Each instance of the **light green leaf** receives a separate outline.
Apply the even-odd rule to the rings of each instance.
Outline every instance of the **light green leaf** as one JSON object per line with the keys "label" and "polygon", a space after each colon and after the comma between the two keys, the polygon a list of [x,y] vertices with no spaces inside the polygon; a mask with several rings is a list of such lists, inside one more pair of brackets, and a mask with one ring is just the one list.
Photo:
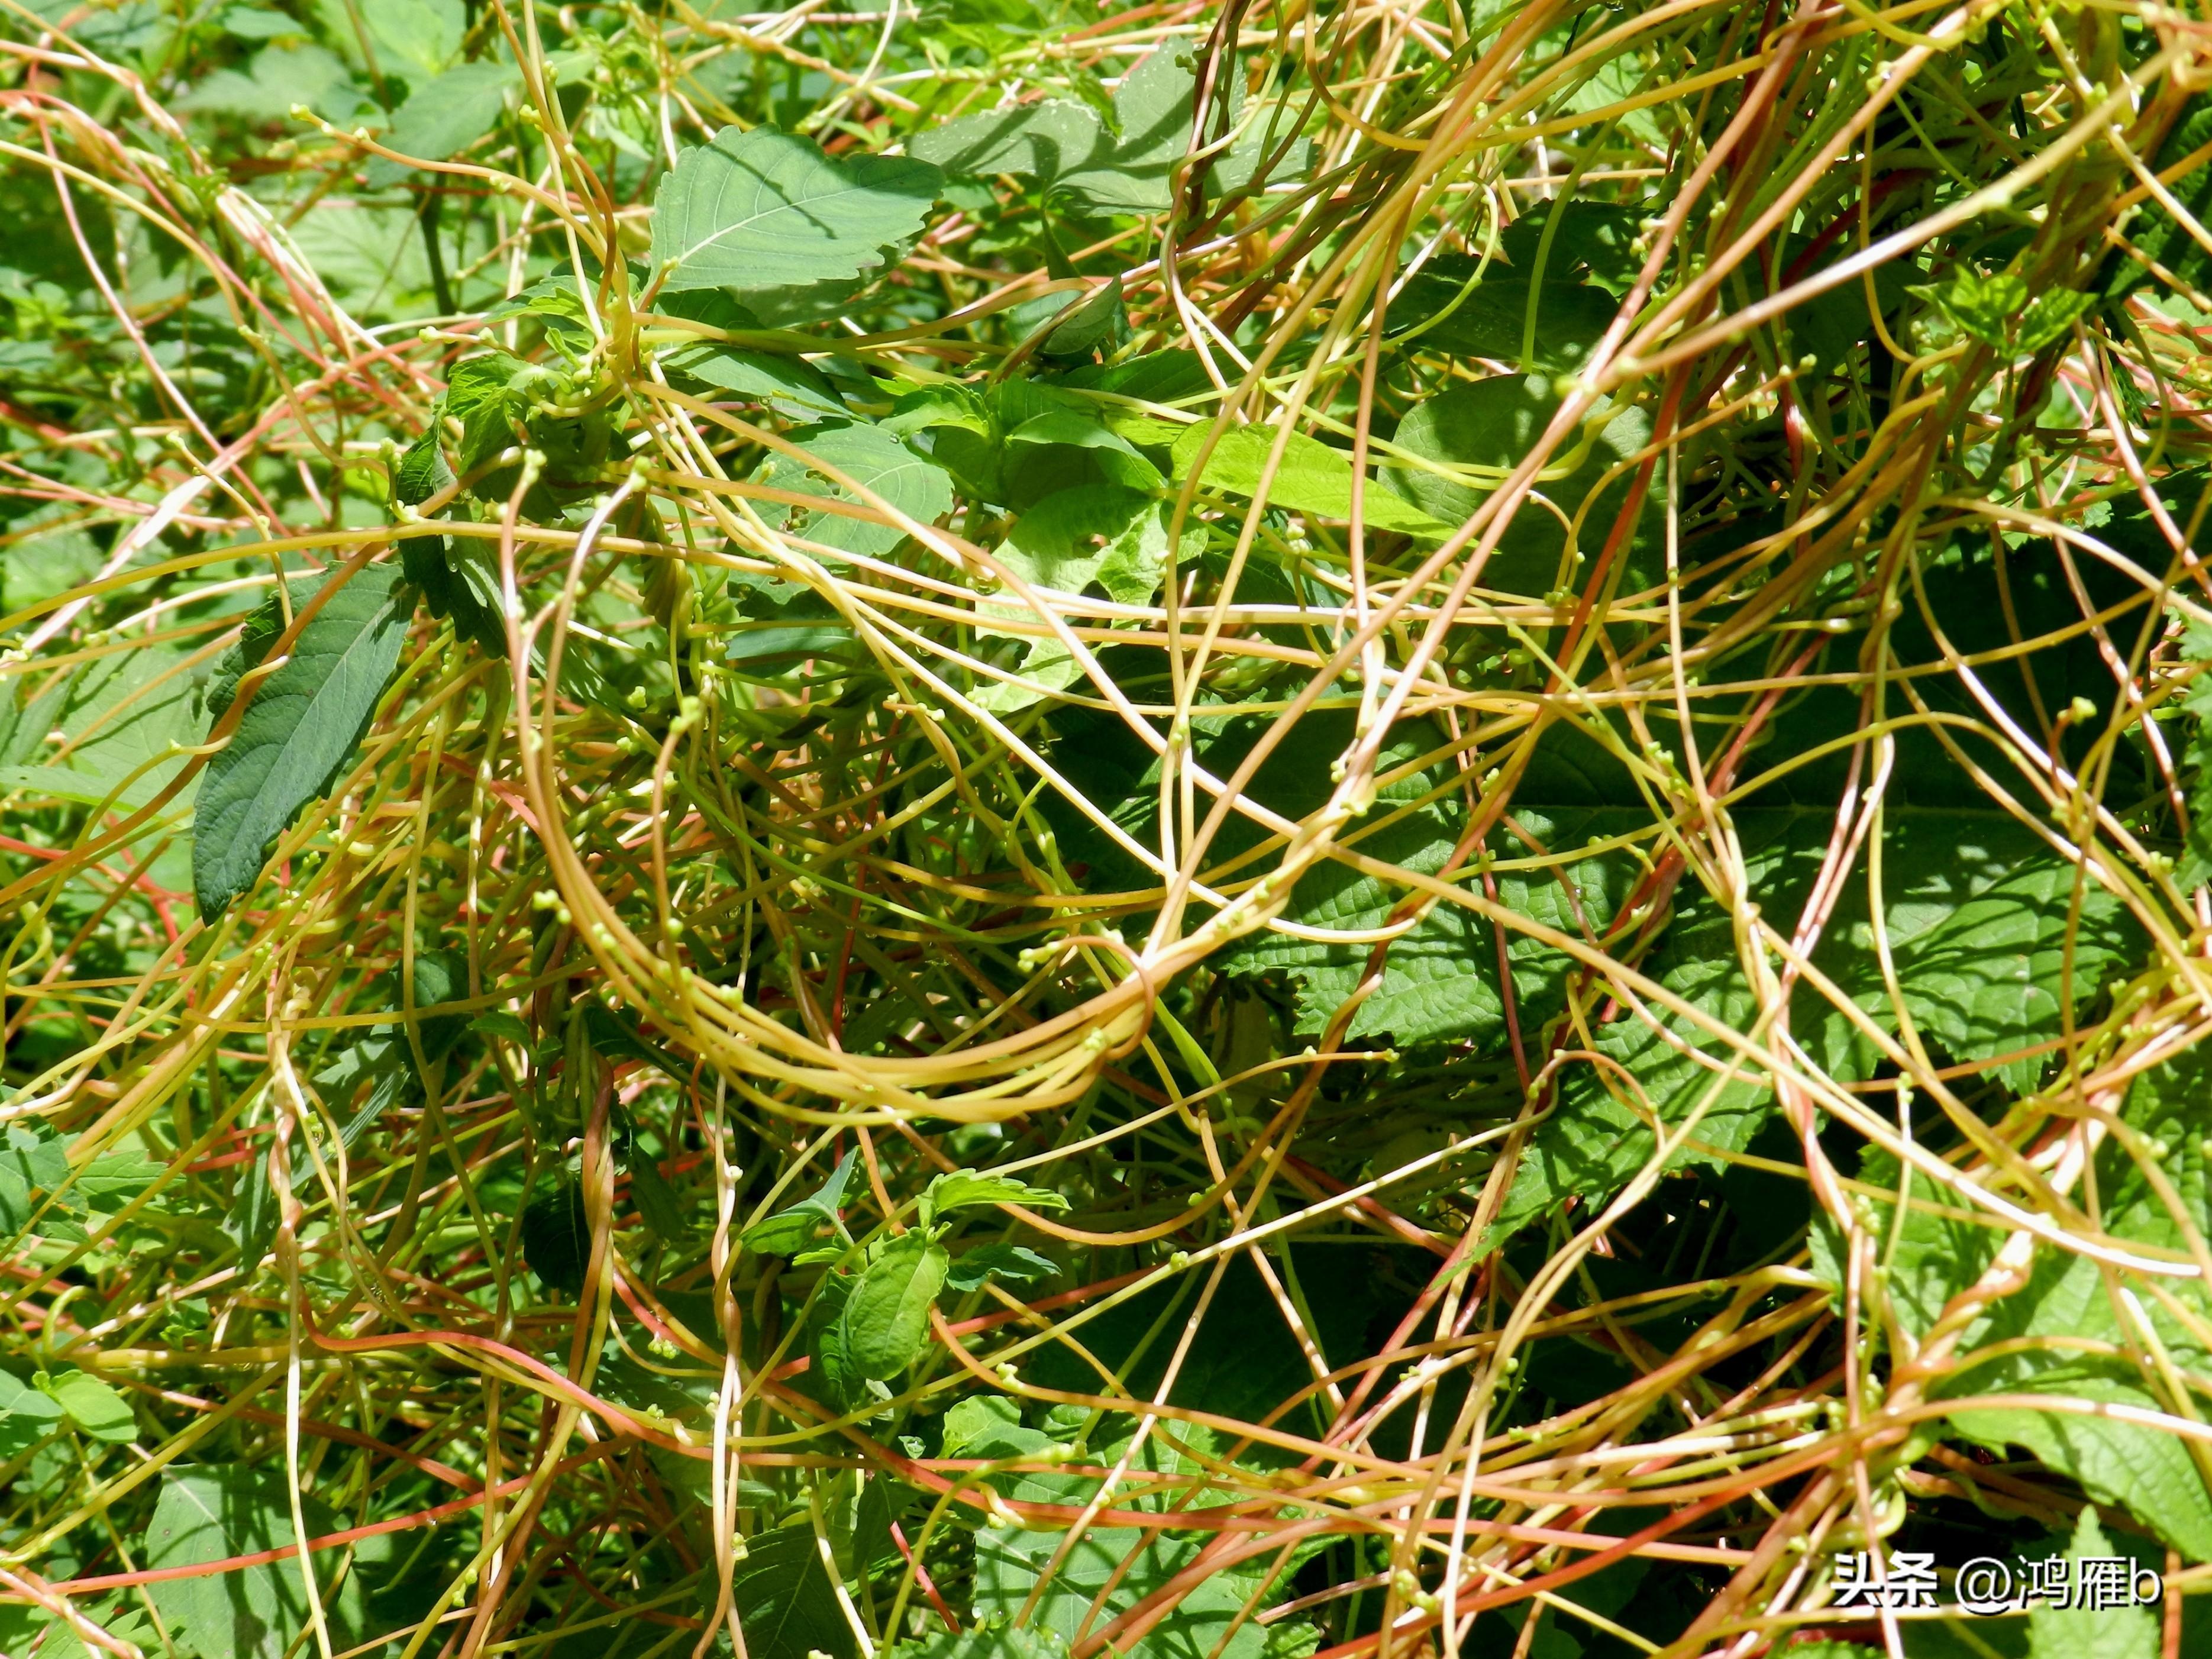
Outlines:
{"label": "light green leaf", "polygon": [[2060,286],[2040,290],[2021,318],[2017,343],[2020,350],[2036,352],[2057,340],[2097,305],[2097,296]]}
{"label": "light green leaf", "polygon": [[923,1195],[924,1217],[933,1218],[960,1209],[1000,1204],[1018,1204],[1036,1209],[1066,1210],[1070,1206],[1066,1197],[1052,1189],[1030,1186],[1012,1177],[965,1170],[936,1176]]}
{"label": "light green leaf", "polygon": [[[1573,554],[1593,559],[1603,546],[1630,487],[1632,462],[1650,439],[1650,418],[1632,406],[1613,415],[1598,431],[1586,427],[1567,436],[1500,540],[1481,578],[1484,586],[1510,592],[1542,593],[1571,583],[1578,569]],[[1455,524],[1467,519],[1535,446],[1559,404],[1548,385],[1537,377],[1501,375],[1462,384],[1413,408],[1400,424],[1395,444],[1434,466],[1393,465],[1387,474],[1394,489],[1438,520]],[[1561,515],[1577,525],[1571,549]],[[1644,519],[1654,515],[1647,491]]]}
{"label": "light green leaf", "polygon": [[363,8],[361,15],[379,47],[381,62],[392,63],[426,77],[438,74],[460,52],[469,19],[461,0],[375,0],[375,3]]}
{"label": "light green leaf", "polygon": [[[2102,1608],[2083,1606],[2057,1607],[2042,1601],[2029,1615],[2029,1659],[2156,1659],[2161,1650],[2160,1620],[2148,1607],[2129,1605]],[[2118,1553],[2104,1533],[2094,1507],[2083,1507],[2065,1556],[2069,1562],[2115,1558]]]}
{"label": "light green leaf", "polygon": [[[1087,484],[1048,495],[1020,517],[994,556],[1034,586],[1077,595],[1096,582],[1117,603],[1142,605],[1158,592],[1166,555],[1165,507],[1156,497],[1110,485]],[[1187,540],[1200,541],[1203,532],[1195,532]]]}
{"label": "light green leaf", "polygon": [[94,1439],[112,1443],[131,1442],[137,1437],[135,1413],[127,1399],[112,1386],[87,1373],[71,1368],[50,1377],[42,1372],[35,1380],[40,1390],[57,1403],[77,1427]]}
{"label": "light green leaf", "polygon": [[[909,449],[882,428],[867,425],[828,425],[793,434],[794,443],[811,459],[837,471],[916,522],[928,526],[951,509],[954,500],[951,481],[942,468]],[[882,557],[894,551],[908,532],[896,523],[873,522],[830,513],[762,503],[763,514],[791,533],[824,545],[865,556]],[[875,513],[854,491],[787,456],[773,455],[757,476],[757,482],[778,489],[851,504]]]}
{"label": "light green leaf", "polygon": [[[426,161],[445,161],[464,151],[493,129],[505,107],[507,93],[520,84],[520,69],[505,59],[487,59],[457,66],[434,76],[413,91],[396,113],[384,143],[402,155]],[[370,186],[383,189],[404,179],[410,170],[404,164],[377,156],[369,162],[366,175]]]}
{"label": "light green leaf", "polygon": [[0,1371],[0,1459],[13,1458],[45,1439],[58,1427],[64,1413],[61,1403],[46,1392],[21,1382],[9,1373]]}
{"label": "light green leaf", "polygon": [[[1303,433],[1292,432],[1267,490],[1267,504],[1340,521],[1349,520],[1352,511],[1352,469],[1347,454]],[[1206,462],[1201,483],[1207,489],[1256,497],[1278,434],[1273,428],[1249,424],[1222,434]],[[1364,515],[1369,527],[1436,537],[1448,528],[1426,511],[1370,480],[1364,494]],[[1173,447],[1174,464],[1178,478],[1189,474],[1211,428],[1204,422],[1185,428]]]}
{"label": "light green leaf", "polygon": [[381,115],[339,58],[319,45],[299,40],[270,46],[255,54],[247,68],[218,70],[198,80],[177,101],[180,107],[205,114],[228,115],[257,125],[287,122],[292,106],[303,104],[326,119],[349,126],[362,118]]}
{"label": "light green leaf", "polygon": [[127,810],[148,803],[186,763],[174,746],[200,741],[193,677],[183,653],[162,646],[128,645],[98,657],[70,681],[58,707],[49,702],[39,718],[64,732],[66,742],[42,754],[42,764],[0,766],[0,791],[21,789],[61,799],[95,804],[111,799]]}
{"label": "light green leaf", "polygon": [[254,884],[269,846],[307,803],[321,794],[350,759],[395,669],[406,633],[409,610],[395,567],[371,565],[355,573],[297,634],[287,662],[262,684],[226,746],[210,760],[199,793],[194,841],[194,884],[202,915],[211,921]]}
{"label": "light green leaf", "polygon": [[948,1252],[916,1231],[890,1239],[863,1271],[839,1319],[842,1345],[847,1363],[860,1378],[886,1380],[904,1370],[920,1354],[928,1336],[928,1316],[951,1264]]}
{"label": "light green leaf", "polygon": [[838,1211],[857,1153],[848,1152],[822,1186],[809,1196],[746,1230],[739,1238],[743,1249],[763,1254],[791,1255],[839,1231]]}
{"label": "light green leaf", "polygon": [[2008,345],[2015,320],[2027,311],[2031,295],[2025,280],[2006,272],[1986,276],[1969,268],[1961,268],[1946,283],[1916,286],[1909,291],[1936,305],[1966,333],[1984,343],[2002,349]]}
{"label": "light green leaf", "polygon": [[908,145],[909,154],[952,173],[986,176],[1005,173],[1052,180],[1110,155],[1112,147],[1097,115],[1086,106],[1066,100],[1047,100],[968,116],[918,135]]}
{"label": "light green leaf", "polygon": [[[276,1470],[243,1465],[180,1465],[167,1468],[145,1540],[145,1565],[156,1569],[210,1563],[292,1545],[296,1536],[281,1465]],[[149,1590],[167,1627],[202,1655],[223,1655],[225,1659],[281,1659],[304,1638],[312,1651],[301,1565],[295,1557],[217,1575],[160,1580]],[[352,1566],[343,1585],[331,1582],[348,1552],[325,1552],[313,1557],[332,1637],[350,1646],[366,1625],[364,1579],[392,1559],[392,1540],[371,1538],[354,1547]],[[310,1538],[336,1530],[343,1524],[326,1505],[309,1496],[301,1500]]]}
{"label": "light green leaf", "polygon": [[803,357],[744,349],[721,343],[704,341],[666,352],[661,361],[672,379],[690,388],[734,393],[741,398],[766,404],[787,417],[808,421],[848,417],[849,411],[829,379]]}
{"label": "light green leaf", "polygon": [[667,269],[666,289],[720,289],[729,292],[767,323],[828,314],[857,287],[894,264],[922,228],[938,195],[941,174],[925,161],[878,156],[831,158],[812,142],[764,126],[745,132],[726,127],[709,144],[687,151],[659,183],[654,197],[651,258],[655,270]]}

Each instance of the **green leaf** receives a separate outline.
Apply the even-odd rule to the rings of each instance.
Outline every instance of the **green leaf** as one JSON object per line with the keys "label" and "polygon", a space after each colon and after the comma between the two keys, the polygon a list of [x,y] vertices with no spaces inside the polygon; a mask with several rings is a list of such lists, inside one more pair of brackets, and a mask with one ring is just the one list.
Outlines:
{"label": "green leaf", "polygon": [[2022,351],[2035,352],[2057,340],[2100,302],[2095,295],[2065,288],[2054,286],[2039,292],[2020,319],[2017,345]]}
{"label": "green leaf", "polygon": [[[1587,427],[1568,435],[1502,537],[1480,580],[1485,586],[1510,592],[1539,594],[1577,583],[1578,574],[1603,547],[1632,484],[1632,464],[1650,439],[1650,418],[1633,406],[1613,414],[1596,432]],[[1534,447],[1559,408],[1559,399],[1540,378],[1501,375],[1462,384],[1413,408],[1401,422],[1394,441],[1399,448],[1434,465],[1433,469],[1396,465],[1387,471],[1392,486],[1436,519],[1455,524],[1468,518]],[[1643,517],[1631,536],[1640,536],[1654,514],[1648,491]],[[1561,516],[1577,526],[1571,546]]]}
{"label": "green leaf", "polygon": [[51,1377],[43,1373],[34,1379],[40,1389],[58,1404],[76,1426],[94,1439],[112,1443],[126,1443],[137,1439],[136,1415],[128,1400],[112,1386],[90,1375],[71,1368]]}
{"label": "green leaf", "polygon": [[922,228],[939,194],[941,174],[926,161],[880,156],[830,157],[811,141],[762,125],[748,132],[725,127],[708,144],[686,152],[656,188],[653,214],[651,259],[655,270],[668,270],[665,289],[719,289],[729,292],[768,324],[826,315],[860,285],[896,262]]}
{"label": "green leaf", "polygon": [[[401,155],[423,161],[442,161],[461,153],[492,131],[504,111],[508,93],[520,85],[520,72],[515,64],[502,58],[460,64],[420,84],[396,112],[383,143]],[[379,156],[369,161],[366,179],[372,188],[382,189],[401,181],[413,171],[404,164]]]}
{"label": "green leaf", "polygon": [[[1634,250],[1644,209],[1576,198],[1570,201],[1534,203],[1500,234],[1500,246],[1518,273],[1526,277],[1534,271],[1541,251],[1545,276],[1555,281],[1577,268],[1585,269],[1613,295],[1623,293],[1640,270],[1644,258]],[[1542,246],[1547,229],[1552,238],[1548,250]]]}
{"label": "green leaf", "polygon": [[839,1603],[835,1582],[811,1526],[786,1527],[748,1539],[732,1580],[732,1600],[742,1620],[748,1659],[810,1659],[817,1653],[831,1659],[854,1659],[858,1650],[854,1634]]}
{"label": "green leaf", "polygon": [[[1613,296],[1601,289],[1552,276],[1533,288],[1528,277],[1500,274],[1495,265],[1476,283],[1474,265],[1453,262],[1415,274],[1390,301],[1387,313],[1394,338],[1415,349],[1515,363],[1528,370],[1567,368],[1582,361],[1613,321],[1619,307]],[[1536,316],[1533,332],[1528,325],[1532,296]]]}
{"label": "green leaf", "polygon": [[902,1642],[888,1650],[894,1659],[1062,1659],[1067,1650],[1066,1641],[1054,1632],[1036,1631],[1002,1620],[969,1626],[957,1632],[939,1631],[921,1638]]}
{"label": "green leaf", "polygon": [[1034,1208],[1065,1210],[1070,1207],[1068,1199],[1053,1189],[1030,1186],[1012,1177],[964,1170],[936,1176],[925,1193],[921,1205],[926,1221],[960,1209],[1000,1204],[1018,1204]]}
{"label": "green leaf", "polygon": [[[134,645],[110,650],[68,678],[58,704],[48,702],[37,712],[38,720],[64,732],[64,742],[40,754],[39,764],[0,765],[0,791],[20,789],[55,799],[94,805],[111,799],[126,811],[149,802],[186,764],[177,746],[198,743],[200,735],[193,682],[183,653],[159,645]],[[44,734],[32,734],[31,753]],[[187,785],[179,799],[188,799],[194,786]]]}
{"label": "green leaf", "polygon": [[837,1213],[858,1153],[847,1152],[822,1186],[811,1194],[746,1230],[739,1237],[743,1249],[763,1254],[792,1255],[842,1230]]}
{"label": "green leaf", "polygon": [[[794,443],[811,459],[834,469],[916,522],[928,526],[951,509],[952,485],[943,469],[908,448],[890,434],[870,425],[825,425],[793,434]],[[895,523],[879,523],[831,513],[761,503],[763,514],[793,535],[861,556],[884,557],[895,550],[908,532]],[[876,512],[853,490],[787,456],[772,455],[756,481],[776,489],[850,504]]]}
{"label": "green leaf", "polygon": [[379,0],[362,14],[386,64],[426,76],[436,76],[461,50],[469,19],[461,0]]}
{"label": "green leaf", "polygon": [[845,403],[826,376],[803,357],[741,349],[724,343],[705,341],[666,351],[660,361],[672,379],[687,389],[726,392],[765,404],[789,418],[811,422],[830,417],[842,420],[850,417]]}
{"label": "green leaf", "polygon": [[[1165,505],[1149,494],[1105,484],[1085,484],[1047,496],[1020,517],[994,555],[1033,586],[1079,595],[1096,582],[1118,604],[1144,605],[1158,591],[1167,550]],[[1193,531],[1186,541],[1202,541],[1202,532]],[[1186,556],[1194,556],[1195,545],[1186,550]]]}
{"label": "green leaf", "polygon": [[[2149,1607],[2132,1605],[2106,1607],[2082,1606],[2060,1607],[2039,1601],[2029,1614],[2029,1659],[2156,1659],[2161,1650],[2160,1620]],[[2121,1559],[2101,1528],[2094,1506],[2083,1507],[2064,1558],[2077,1564],[2093,1559]]]}
{"label": "green leaf", "polygon": [[64,1406],[49,1394],[21,1382],[9,1373],[0,1371],[0,1458],[13,1458],[44,1440],[59,1426],[64,1414]]}
{"label": "green leaf", "polygon": [[[1349,520],[1352,511],[1352,469],[1347,454],[1304,434],[1291,432],[1266,494],[1267,505],[1340,521]],[[1278,434],[1273,428],[1250,424],[1222,433],[1206,462],[1201,483],[1211,490],[1255,497]],[[1436,537],[1448,528],[1428,513],[1370,479],[1364,493],[1364,521],[1369,527]],[[1186,428],[1173,447],[1176,476],[1188,477],[1211,428],[1203,422]]]}
{"label": "green leaf", "polygon": [[[173,1465],[163,1472],[160,1492],[145,1537],[144,1565],[157,1569],[206,1564],[283,1547],[295,1542],[290,1498],[280,1468],[234,1464]],[[281,1659],[303,1640],[313,1650],[301,1564],[294,1557],[232,1571],[159,1581],[148,1589],[168,1630],[202,1655],[222,1654],[228,1659]],[[335,1644],[352,1645],[368,1626],[366,1580],[380,1576],[394,1557],[392,1540],[364,1539],[350,1551],[329,1551],[313,1556],[320,1594]],[[326,1534],[345,1524],[319,1499],[302,1496],[301,1504],[309,1538]],[[335,1577],[349,1553],[352,1565],[342,1585]]]}
{"label": "green leaf", "polygon": [[[2160,1430],[2073,1412],[1965,1405],[1974,1395],[2027,1394],[2172,1412],[2135,1362],[2039,1340],[2056,1337],[2139,1349],[2142,1340],[2131,1316],[2122,1313],[2098,1263],[2069,1252],[2039,1247],[2021,1287],[1993,1302],[1960,1342],[1961,1364],[1941,1392],[1958,1401],[1948,1419],[1962,1437],[1994,1451],[2024,1445],[2048,1467],[2073,1477],[2095,1498],[2125,1511],[2191,1560],[2212,1559],[2212,1497],[2185,1443]],[[1916,1176],[1901,1226],[1892,1203],[1860,1198],[1861,1219],[1884,1241],[1889,1297],[1901,1325],[1916,1340],[1933,1324],[1951,1298],[1985,1273],[2005,1237]],[[2124,1122],[2171,1149],[2159,1169],[2197,1228],[2212,1220],[2212,1173],[2202,1140],[2202,1103],[2212,1085],[2206,1059],[2195,1052],[2138,1077],[2120,1109]],[[2103,1230],[2111,1238],[2179,1253],[2186,1247],[2181,1227],[2140,1166],[2115,1143],[2106,1142],[2095,1170]],[[2175,1287],[2194,1317],[2185,1324],[2155,1298],[2141,1299],[2162,1344],[2186,1371],[2204,1362],[2199,1335],[2212,1295],[2193,1282]],[[1814,1268],[1831,1285],[1841,1285],[1844,1270],[1833,1228],[1823,1219],[1814,1229]],[[1886,1153],[1862,1157],[1861,1180],[1887,1192],[1900,1188],[1899,1170]]]}
{"label": "green leaf", "polygon": [[[1021,1620],[1024,1629],[1044,1640],[1072,1641],[1154,1595],[1190,1564],[1205,1540],[1170,1531],[1094,1525],[1072,1541],[1065,1528],[989,1528],[976,1533],[973,1601],[979,1621]],[[1262,1612],[1286,1585],[1283,1564],[1272,1559],[1210,1574],[1182,1593],[1165,1619],[1122,1651],[1134,1659],[1296,1659],[1317,1645],[1317,1631],[1296,1620],[1265,1626],[1246,1613],[1249,1601]],[[1133,1469],[1183,1478],[1122,1502],[1133,1508],[1201,1507],[1226,1500],[1228,1494],[1207,1485],[1200,1466],[1154,1436],[1130,1455]],[[1016,1502],[1080,1505],[1097,1494],[1097,1478],[1054,1472],[994,1476],[991,1483]],[[1038,1431],[998,1425],[961,1449],[964,1455],[1003,1458],[1036,1455],[1050,1443]],[[1111,1464],[1124,1453],[1109,1447],[1099,1456]]]}
{"label": "green leaf", "polygon": [[520,1218],[520,1239],[525,1264],[548,1287],[574,1296],[581,1292],[589,1263],[592,1243],[590,1226],[576,1173],[564,1166],[553,1172],[549,1183],[526,1204]]}
{"label": "green leaf", "polygon": [[27,1226],[43,1200],[69,1180],[70,1168],[64,1146],[57,1137],[19,1124],[9,1125],[3,1145],[0,1145],[0,1238],[12,1238]]}
{"label": "green leaf", "polygon": [[324,793],[349,761],[397,665],[408,624],[397,568],[371,566],[355,572],[296,635],[288,662],[261,684],[228,743],[209,763],[199,793],[194,836],[193,880],[202,916],[210,922],[255,883],[269,846],[307,804]]}
{"label": "green leaf", "polygon": [[1042,1255],[1021,1246],[1002,1242],[986,1244],[966,1251],[952,1261],[945,1279],[946,1288],[963,1294],[978,1289],[993,1278],[1022,1285],[1059,1276],[1059,1266]]}
{"label": "green leaf", "polygon": [[[2061,1027],[2072,866],[2009,817],[1893,808],[1885,817],[1882,870],[1886,927],[1907,1012],[1923,1036],[1960,1062],[1985,1063],[2057,1035]],[[1499,1219],[1515,1226],[1574,1193],[1598,1205],[1646,1166],[1656,1146],[1645,1112],[1677,1123],[1720,1084],[1695,1135],[1710,1147],[1741,1152],[1774,1107],[1765,1073],[1684,1016],[1628,1010],[1601,1030],[1595,1047],[1612,1066],[1572,1066],[1563,1074],[1558,1106],[1532,1137]],[[1757,1016],[1727,908],[1704,896],[1681,900],[1675,920],[1643,964],[1644,973],[1729,1029],[1747,1030]],[[1746,807],[1734,814],[1749,878],[1769,915],[1796,917],[1826,857],[1832,811]],[[1887,1030],[1898,1028],[1869,920],[1863,864],[1841,894],[1812,959],[1846,996]],[[1875,1076],[1878,1053],[1826,1000],[1802,985],[1792,1007],[1792,1034],[1817,1062],[1845,1083]],[[2093,889],[2075,931],[2075,1000],[2088,997],[2132,948],[2118,902]],[[2032,1084],[2045,1062],[2033,1058],[1990,1066],[2016,1087]],[[1680,1163],[1717,1164],[1714,1153],[1687,1151]]]}
{"label": "green leaf", "polygon": [[1087,106],[1065,100],[1045,100],[965,117],[918,135],[908,146],[910,154],[949,173],[973,176],[1012,174],[1045,179],[1057,179],[1109,156],[1112,147],[1097,115]]}
{"label": "green leaf", "polygon": [[1986,276],[1968,267],[1956,270],[1947,283],[1917,286],[1910,292],[1935,304],[1968,335],[1986,344],[2002,349],[2009,344],[2014,323],[2027,309],[2031,294],[2024,279],[2007,272]]}
{"label": "green leaf", "polygon": [[888,1241],[862,1272],[839,1319],[841,1342],[847,1362],[861,1378],[885,1381],[904,1370],[919,1356],[929,1335],[928,1316],[951,1266],[949,1254],[921,1232],[914,1231]]}

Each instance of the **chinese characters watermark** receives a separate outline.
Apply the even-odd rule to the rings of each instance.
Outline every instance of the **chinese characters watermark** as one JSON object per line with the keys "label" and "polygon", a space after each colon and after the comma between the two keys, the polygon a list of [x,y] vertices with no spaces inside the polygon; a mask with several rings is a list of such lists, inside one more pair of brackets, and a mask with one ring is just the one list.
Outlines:
{"label": "chinese characters watermark", "polygon": [[[2163,1575],[2130,1557],[1975,1558],[1958,1568],[1953,1582],[1954,1606],[1970,1614],[1986,1616],[2021,1612],[2039,1602],[2057,1609],[2104,1610],[2157,1604],[2163,1593]],[[1879,1559],[1865,1551],[1836,1556],[1833,1607],[1896,1611],[1937,1610],[1941,1589],[1934,1553],[1900,1551]]]}

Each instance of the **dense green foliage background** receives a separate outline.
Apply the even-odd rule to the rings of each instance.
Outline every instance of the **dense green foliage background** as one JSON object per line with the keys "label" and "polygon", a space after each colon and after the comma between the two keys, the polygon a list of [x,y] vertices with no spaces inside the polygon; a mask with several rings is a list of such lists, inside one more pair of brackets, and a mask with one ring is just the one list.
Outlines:
{"label": "dense green foliage background", "polygon": [[[2212,147],[2205,22],[2147,3],[1200,3],[535,4],[532,0],[0,1],[0,1653],[255,1656],[738,1653],[747,1659],[1376,1659],[1861,1653],[2137,1659],[2212,1642],[2188,1594],[2212,1579],[2208,707],[2212,590],[2200,557]],[[2126,1559],[2161,1580],[2160,1607],[1955,1610],[1951,1574],[1979,1556]],[[1878,1619],[1838,1562],[1932,1554],[1944,1605]]]}

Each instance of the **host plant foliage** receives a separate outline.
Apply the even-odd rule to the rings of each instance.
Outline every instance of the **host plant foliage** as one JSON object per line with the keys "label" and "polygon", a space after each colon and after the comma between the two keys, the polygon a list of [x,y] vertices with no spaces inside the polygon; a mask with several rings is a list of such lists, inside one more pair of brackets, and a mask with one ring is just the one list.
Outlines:
{"label": "host plant foliage", "polygon": [[[1098,6],[1052,0],[883,0],[753,12],[722,0],[0,0],[0,1650],[11,1655],[744,1655],[749,1659],[1380,1659],[1891,1651],[2140,1658],[2206,1639],[2185,1594],[2212,1580],[2212,580],[2202,559],[2212,266],[2212,22],[2143,0],[1475,0]],[[1836,1563],[1882,1548],[1937,1559],[2122,1556],[2164,1577],[2166,1607],[1881,1626]]]}

